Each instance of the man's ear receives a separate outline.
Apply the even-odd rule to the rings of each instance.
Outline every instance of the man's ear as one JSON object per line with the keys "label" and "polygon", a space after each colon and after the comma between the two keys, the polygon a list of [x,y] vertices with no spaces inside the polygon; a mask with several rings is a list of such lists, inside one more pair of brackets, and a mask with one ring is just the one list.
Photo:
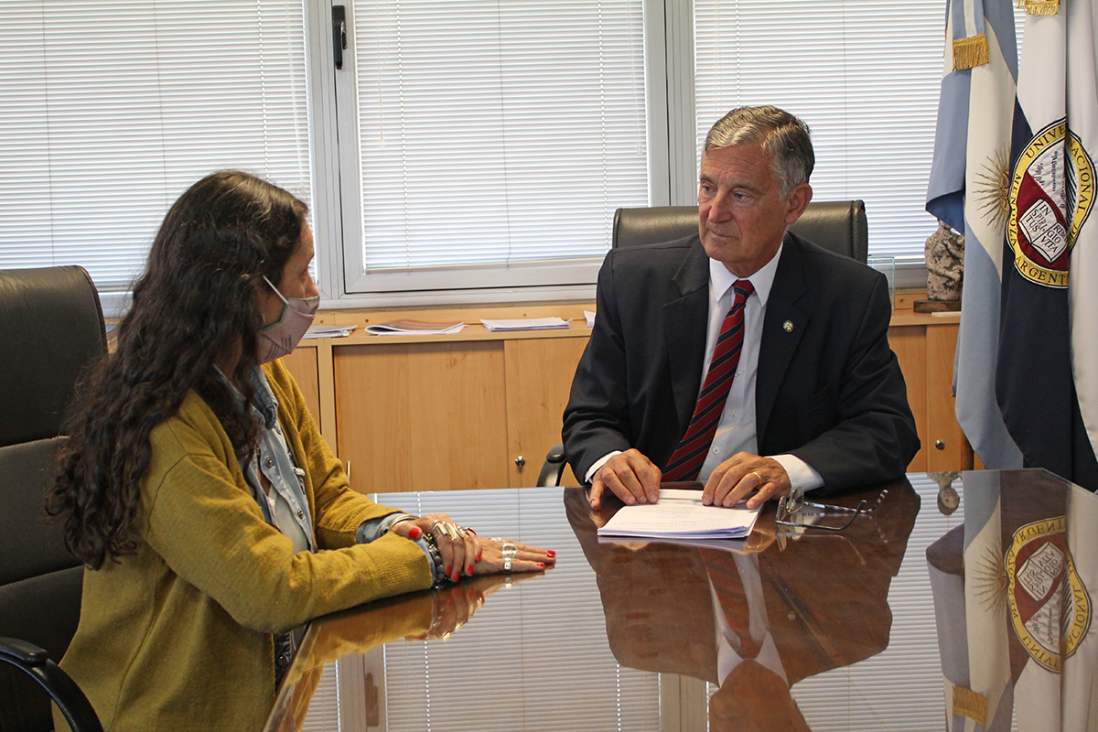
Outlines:
{"label": "man's ear", "polygon": [[809,184],[804,183],[795,187],[790,193],[786,201],[788,207],[785,222],[787,226],[791,225],[797,221],[806,209],[812,198],[813,191]]}

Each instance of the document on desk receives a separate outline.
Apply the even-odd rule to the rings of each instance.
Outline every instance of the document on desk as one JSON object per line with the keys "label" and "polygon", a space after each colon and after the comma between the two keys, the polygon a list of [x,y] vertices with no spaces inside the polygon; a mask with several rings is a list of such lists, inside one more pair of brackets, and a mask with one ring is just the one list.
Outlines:
{"label": "document on desk", "polygon": [[534,318],[499,320],[480,319],[482,324],[488,331],[496,332],[501,331],[541,330],[552,329],[566,329],[570,327],[571,319],[565,320],[558,317],[546,317],[544,318]]}
{"label": "document on desk", "polygon": [[598,529],[599,536],[632,537],[659,539],[735,539],[746,538],[751,532],[761,508],[747,509],[744,501],[731,508],[702,505],[700,492],[695,490],[662,489],[657,504],[638,504],[623,507],[602,527]]}
{"label": "document on desk", "polygon": [[403,319],[367,326],[366,332],[375,335],[383,336],[396,335],[443,335],[460,333],[465,327],[465,323],[460,321],[455,323],[445,322],[429,322],[406,319]]}

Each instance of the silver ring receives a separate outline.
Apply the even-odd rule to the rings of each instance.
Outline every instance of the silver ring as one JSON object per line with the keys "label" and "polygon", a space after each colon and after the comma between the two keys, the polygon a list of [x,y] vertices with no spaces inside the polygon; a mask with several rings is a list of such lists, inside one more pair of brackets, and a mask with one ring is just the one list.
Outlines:
{"label": "silver ring", "polygon": [[492,537],[488,540],[495,543],[503,544],[507,540],[501,537]]}
{"label": "silver ring", "polygon": [[440,532],[453,542],[458,538],[458,533],[454,524],[437,520],[431,523],[431,532],[437,536]]}
{"label": "silver ring", "polygon": [[512,569],[512,561],[517,556],[518,548],[515,544],[508,542],[503,543],[502,554],[504,561],[503,570],[509,573]]}

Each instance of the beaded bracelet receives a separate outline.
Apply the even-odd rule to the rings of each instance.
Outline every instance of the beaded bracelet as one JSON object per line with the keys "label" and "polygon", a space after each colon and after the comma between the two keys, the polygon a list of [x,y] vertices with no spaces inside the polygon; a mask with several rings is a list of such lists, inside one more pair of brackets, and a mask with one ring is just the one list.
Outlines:
{"label": "beaded bracelet", "polygon": [[437,540],[431,532],[425,532],[422,537],[428,548],[434,567],[434,575],[436,579],[434,583],[434,587],[438,588],[451,583],[452,581],[446,574],[444,570],[443,561],[437,545]]}

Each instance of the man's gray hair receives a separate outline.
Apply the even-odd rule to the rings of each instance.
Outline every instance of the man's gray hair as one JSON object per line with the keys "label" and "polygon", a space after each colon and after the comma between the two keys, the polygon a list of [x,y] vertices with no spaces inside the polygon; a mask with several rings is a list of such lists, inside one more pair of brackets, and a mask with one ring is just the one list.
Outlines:
{"label": "man's gray hair", "polygon": [[773,106],[754,107],[744,106],[732,110],[713,125],[706,137],[702,155],[713,148],[723,148],[741,145],[759,144],[773,156],[775,173],[780,185],[781,197],[784,201],[795,187],[808,181],[814,166],[814,155],[808,126],[798,118]]}

